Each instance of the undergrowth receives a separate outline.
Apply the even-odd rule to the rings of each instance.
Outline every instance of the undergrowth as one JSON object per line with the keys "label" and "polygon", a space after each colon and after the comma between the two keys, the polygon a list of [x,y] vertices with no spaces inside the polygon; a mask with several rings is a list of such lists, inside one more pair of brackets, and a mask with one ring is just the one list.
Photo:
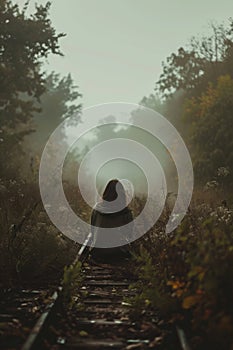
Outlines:
{"label": "undergrowth", "polygon": [[134,306],[131,312],[134,317],[138,316],[148,308],[157,310],[166,318],[172,322],[181,322],[184,326],[192,328],[192,344],[194,349],[230,349],[233,344],[233,261],[233,211],[224,205],[211,206],[205,203],[192,205],[181,225],[170,235],[165,234],[165,217],[140,241],[141,245],[135,250],[134,259],[136,264],[135,273],[139,279],[132,287],[138,290],[138,295],[130,301]]}

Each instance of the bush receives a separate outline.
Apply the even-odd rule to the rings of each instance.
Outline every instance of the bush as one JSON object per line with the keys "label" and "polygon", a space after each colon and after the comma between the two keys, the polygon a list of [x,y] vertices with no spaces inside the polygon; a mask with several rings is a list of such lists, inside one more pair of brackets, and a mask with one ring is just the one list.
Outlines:
{"label": "bush", "polygon": [[211,344],[211,349],[228,349],[232,343],[233,325],[233,268],[233,212],[224,206],[218,206],[214,208],[205,204],[194,205],[178,229],[174,233],[167,236],[164,232],[164,223],[157,224],[143,243],[143,247],[138,250],[135,258],[137,262],[136,272],[140,280],[138,286],[141,293],[134,301],[136,307],[142,308],[149,304],[160,311],[164,316],[177,320],[183,319],[184,323],[189,323],[192,328],[193,334],[204,334],[202,341],[204,347]]}
{"label": "bush", "polygon": [[19,179],[14,180],[5,180],[0,182],[0,190],[2,195],[0,198],[0,264],[0,274],[1,280],[0,284],[2,287],[13,286],[17,284],[28,283],[32,285],[52,282],[61,278],[64,266],[72,262],[77,252],[77,246],[59,232],[57,228],[53,226],[44,209],[41,202],[37,185],[32,183],[28,183]]}

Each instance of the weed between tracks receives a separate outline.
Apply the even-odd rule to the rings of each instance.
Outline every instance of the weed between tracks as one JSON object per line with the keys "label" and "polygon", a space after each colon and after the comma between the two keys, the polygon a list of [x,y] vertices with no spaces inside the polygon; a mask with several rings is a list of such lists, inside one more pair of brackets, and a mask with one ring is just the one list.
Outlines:
{"label": "weed between tracks", "polygon": [[63,290],[62,294],[63,298],[63,304],[65,307],[72,308],[76,300],[74,299],[74,295],[77,295],[78,290],[79,290],[83,280],[82,267],[82,263],[79,261],[71,265],[64,268],[63,280],[62,282]]}

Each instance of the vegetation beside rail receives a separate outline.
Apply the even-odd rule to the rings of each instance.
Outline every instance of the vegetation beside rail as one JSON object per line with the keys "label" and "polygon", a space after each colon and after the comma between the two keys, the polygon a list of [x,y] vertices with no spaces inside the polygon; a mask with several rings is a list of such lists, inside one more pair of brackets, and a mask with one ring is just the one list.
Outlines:
{"label": "vegetation beside rail", "polygon": [[171,234],[166,235],[164,231],[167,220],[166,214],[154,228],[141,241],[135,249],[134,258],[136,262],[135,274],[139,278],[136,287],[141,293],[131,301],[133,305],[133,315],[137,317],[151,309],[158,310],[170,323],[181,323],[191,339],[193,349],[231,349],[233,342],[233,302],[232,298],[233,292],[233,210],[221,203],[221,193],[211,190],[208,194],[211,200],[207,203],[201,198],[194,200],[186,217],[178,229]]}

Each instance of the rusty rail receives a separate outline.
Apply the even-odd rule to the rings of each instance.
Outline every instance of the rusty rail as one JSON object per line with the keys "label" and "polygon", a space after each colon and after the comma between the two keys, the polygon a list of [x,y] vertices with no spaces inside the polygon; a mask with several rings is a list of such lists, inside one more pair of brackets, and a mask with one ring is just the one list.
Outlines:
{"label": "rusty rail", "polygon": [[[57,290],[53,294],[51,298],[51,302],[46,308],[39,318],[29,335],[22,347],[21,350],[30,350],[39,349],[39,345],[47,326],[55,313],[56,309],[60,302],[60,299],[62,295],[63,287],[59,286]],[[91,239],[91,234],[89,234],[87,238],[79,250],[77,256],[72,264],[76,264],[79,261],[84,261],[88,254],[90,248],[89,246]]]}

